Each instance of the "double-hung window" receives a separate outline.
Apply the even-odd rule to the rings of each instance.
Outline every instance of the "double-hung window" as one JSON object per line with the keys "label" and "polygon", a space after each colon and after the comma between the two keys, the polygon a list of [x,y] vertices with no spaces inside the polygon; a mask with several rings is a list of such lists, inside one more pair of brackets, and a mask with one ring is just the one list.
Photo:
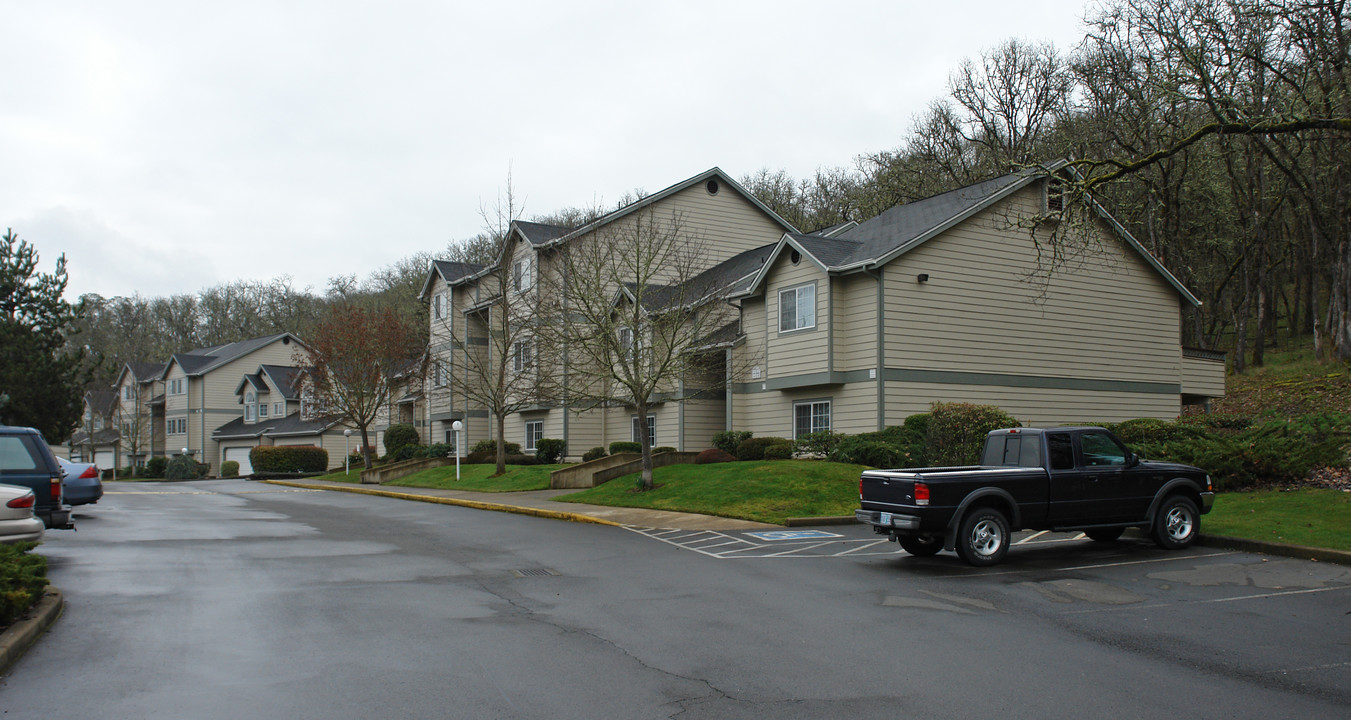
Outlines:
{"label": "double-hung window", "polygon": [[815,284],[808,284],[785,289],[779,291],[779,329],[781,333],[811,328],[815,327],[816,322],[815,291]]}
{"label": "double-hung window", "polygon": [[815,432],[831,430],[831,401],[827,400],[794,403],[794,440],[806,435]]}
{"label": "double-hung window", "polygon": [[537,449],[538,441],[542,438],[543,428],[543,421],[529,421],[525,423],[525,445],[524,450],[529,451],[533,451]]}
{"label": "double-hung window", "polygon": [[[649,448],[656,445],[655,415],[646,415],[647,431]],[[638,416],[631,416],[632,430],[632,442],[641,442],[641,435]]]}
{"label": "double-hung window", "polygon": [[533,360],[533,349],[531,341],[527,339],[518,341],[513,343],[512,356],[513,370],[518,373],[523,372],[531,368]]}
{"label": "double-hung window", "polygon": [[531,263],[529,257],[524,257],[513,262],[512,269],[512,283],[513,289],[517,292],[524,292],[530,289],[532,281],[531,270]]}
{"label": "double-hung window", "polygon": [[277,402],[273,404],[273,416],[280,417],[284,416],[285,412],[284,402]]}
{"label": "double-hung window", "polygon": [[268,417],[268,409],[269,411],[268,403],[264,402],[258,404],[258,416],[260,420],[264,418]]}
{"label": "double-hung window", "polygon": [[445,293],[439,293],[433,296],[433,319],[440,320],[445,317]]}

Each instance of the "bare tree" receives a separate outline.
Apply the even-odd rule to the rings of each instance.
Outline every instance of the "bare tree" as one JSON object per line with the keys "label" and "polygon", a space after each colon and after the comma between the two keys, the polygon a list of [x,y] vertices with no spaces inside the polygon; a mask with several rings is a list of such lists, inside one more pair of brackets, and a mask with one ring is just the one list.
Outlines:
{"label": "bare tree", "polygon": [[663,215],[649,207],[607,225],[556,250],[556,272],[546,276],[549,321],[541,326],[551,343],[567,349],[568,396],[572,406],[595,408],[625,406],[636,412],[638,434],[642,452],[642,489],[652,489],[652,451],[647,420],[647,410],[664,399],[678,399],[683,375],[706,370],[707,357],[697,351],[702,339],[736,321],[737,312],[721,297],[725,289],[709,268],[703,239],[687,227],[679,214]]}

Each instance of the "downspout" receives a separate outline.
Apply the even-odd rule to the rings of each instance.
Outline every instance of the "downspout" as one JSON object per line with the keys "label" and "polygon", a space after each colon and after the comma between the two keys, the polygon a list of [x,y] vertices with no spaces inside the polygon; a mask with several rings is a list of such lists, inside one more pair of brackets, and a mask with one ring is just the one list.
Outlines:
{"label": "downspout", "polygon": [[875,379],[876,385],[877,423],[877,430],[882,431],[886,427],[885,388],[885,327],[884,318],[885,314],[884,273],[884,268],[880,266],[874,271],[864,269],[864,273],[876,278],[877,315]]}
{"label": "downspout", "polygon": [[[569,354],[567,329],[563,333],[563,346],[562,393],[561,402],[563,414],[563,435],[565,454],[569,454],[570,447],[570,425],[569,420],[570,408],[568,394],[569,364]],[[562,267],[563,281],[563,298],[562,309],[563,317],[558,320],[562,323],[567,322],[569,308],[567,295],[568,271],[566,264]]]}
{"label": "downspout", "polygon": [[725,431],[733,431],[733,425],[734,411],[733,402],[733,388],[732,384],[733,376],[732,370],[733,356],[733,348],[729,347],[725,350]]}
{"label": "downspout", "polygon": [[205,416],[205,378],[203,375],[200,395],[201,403],[199,410],[200,419],[199,424],[199,439],[203,461],[207,460],[205,451],[206,447],[205,426],[206,421]]}
{"label": "downspout", "polygon": [[685,402],[684,379],[683,375],[678,381],[677,390],[679,394],[678,415],[678,437],[677,450],[681,452],[685,452]]}
{"label": "downspout", "polygon": [[827,293],[827,322],[828,326],[826,338],[827,338],[827,376],[832,382],[834,379],[834,317],[833,286],[833,277],[827,272],[825,286]]}

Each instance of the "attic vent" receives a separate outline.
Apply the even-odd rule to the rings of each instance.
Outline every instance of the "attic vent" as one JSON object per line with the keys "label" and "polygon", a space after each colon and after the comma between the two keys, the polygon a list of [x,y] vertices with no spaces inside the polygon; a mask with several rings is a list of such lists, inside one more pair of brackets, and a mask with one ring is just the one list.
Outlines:
{"label": "attic vent", "polygon": [[1064,184],[1058,179],[1052,178],[1047,180],[1045,187],[1045,208],[1047,213],[1058,213],[1064,211]]}
{"label": "attic vent", "polygon": [[710,179],[706,184],[706,188],[707,192],[711,195],[716,195],[720,188],[718,181],[714,179]]}
{"label": "attic vent", "polygon": [[282,342],[285,345],[289,345],[290,341],[290,336],[287,336],[283,337]]}
{"label": "attic vent", "polygon": [[800,263],[801,257],[800,252],[795,249],[791,251],[790,259],[792,264],[796,265]]}

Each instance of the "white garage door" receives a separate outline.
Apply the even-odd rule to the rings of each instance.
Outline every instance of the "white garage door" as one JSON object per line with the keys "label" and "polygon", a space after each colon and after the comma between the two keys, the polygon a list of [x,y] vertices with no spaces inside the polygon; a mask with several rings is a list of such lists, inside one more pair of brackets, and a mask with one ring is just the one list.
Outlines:
{"label": "white garage door", "polygon": [[115,453],[112,451],[97,451],[95,455],[94,461],[100,470],[111,469],[115,466]]}
{"label": "white garage door", "polygon": [[242,477],[252,474],[252,469],[249,457],[250,448],[225,448],[225,461],[233,460],[239,463],[239,475]]}

